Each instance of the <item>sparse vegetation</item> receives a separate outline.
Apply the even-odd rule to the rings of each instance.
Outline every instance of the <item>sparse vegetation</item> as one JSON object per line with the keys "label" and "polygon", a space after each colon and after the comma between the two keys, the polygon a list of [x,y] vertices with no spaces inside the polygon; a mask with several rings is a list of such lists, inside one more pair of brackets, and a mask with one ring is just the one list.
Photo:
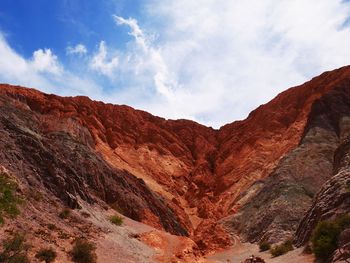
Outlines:
{"label": "sparse vegetation", "polygon": [[323,221],[319,222],[314,231],[311,239],[313,251],[318,259],[326,261],[333,253],[337,249],[338,243],[338,238],[341,232],[346,228],[350,226],[350,215],[344,215],[332,221]]}
{"label": "sparse vegetation", "polygon": [[261,252],[265,251],[270,250],[271,246],[267,241],[263,241],[259,243],[259,248],[260,252]]}
{"label": "sparse vegetation", "polygon": [[45,248],[47,249],[42,249],[37,252],[35,256],[35,257],[41,261],[45,261],[43,262],[48,263],[54,262],[55,258],[57,257],[57,253],[51,248]]}
{"label": "sparse vegetation", "polygon": [[19,204],[23,201],[17,196],[16,191],[18,187],[16,183],[12,180],[5,174],[1,172],[0,177],[0,225],[4,224],[5,221],[4,216],[9,216],[7,217],[13,218],[17,216],[20,212],[17,206]]}
{"label": "sparse vegetation", "polygon": [[110,222],[118,226],[121,226],[123,223],[123,218],[117,215],[114,215],[109,218]]}
{"label": "sparse vegetation", "polygon": [[95,251],[96,248],[94,244],[83,239],[77,239],[70,253],[72,260],[77,263],[95,263],[97,258]]}
{"label": "sparse vegetation", "polygon": [[350,215],[346,214],[344,215],[343,215],[339,217],[335,220],[335,222],[339,227],[341,231],[342,231],[347,228],[350,227]]}
{"label": "sparse vegetation", "polygon": [[59,213],[59,217],[62,219],[65,219],[69,217],[71,213],[70,209],[66,208],[64,209]]}
{"label": "sparse vegetation", "polygon": [[29,248],[28,244],[26,244],[26,240],[24,234],[20,234],[16,233],[12,238],[6,239],[3,243],[3,250],[0,254],[0,262],[9,263],[28,263],[30,262],[27,255],[27,252]]}
{"label": "sparse vegetation", "polygon": [[287,253],[288,252],[294,249],[291,240],[286,240],[286,241],[279,245],[277,245],[270,249],[270,253],[271,253],[273,257],[277,257]]}

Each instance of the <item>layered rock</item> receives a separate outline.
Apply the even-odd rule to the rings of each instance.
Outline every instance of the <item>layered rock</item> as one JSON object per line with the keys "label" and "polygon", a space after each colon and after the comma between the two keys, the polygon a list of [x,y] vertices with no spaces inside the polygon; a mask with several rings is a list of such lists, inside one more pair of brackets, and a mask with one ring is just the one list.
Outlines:
{"label": "layered rock", "polygon": [[[350,129],[349,106],[350,66],[323,74],[302,85],[283,92],[270,102],[261,106],[251,113],[246,120],[231,123],[217,130],[186,120],[168,120],[128,107],[93,101],[85,97],[61,97],[42,93],[34,90],[6,85],[0,86],[2,150],[3,165],[32,187],[41,184],[72,207],[77,206],[79,198],[89,202],[104,201],[130,217],[176,234],[193,236],[200,246],[210,250],[210,244],[217,249],[219,242],[229,245],[229,241],[218,222],[223,222],[230,231],[234,230],[250,241],[265,239],[277,241],[293,234],[301,217],[312,203],[312,198],[332,174],[333,153],[342,139],[346,137]],[[219,228],[220,236],[210,237]]]}
{"label": "layered rock", "polygon": [[[346,214],[350,213],[350,140],[348,137],[338,148],[335,153],[334,164],[334,171],[335,175],[323,185],[320,191],[313,201],[311,207],[303,218],[297,230],[295,241],[297,246],[301,246],[306,244],[309,241],[313,231],[318,223],[325,220],[334,220]],[[349,229],[345,229],[341,234],[338,243],[339,247],[334,256],[333,262],[337,262],[350,257],[350,245],[349,247],[350,240]]]}
{"label": "layered rock", "polygon": [[243,192],[240,196],[253,196],[246,201],[238,213],[224,219],[225,224],[238,230],[246,240],[255,242],[263,239],[273,243],[285,239],[292,238],[300,220],[310,206],[313,198],[325,182],[332,176],[333,169],[333,156],[339,144],[349,133],[350,123],[350,83],[348,78],[341,81],[334,88],[312,104],[305,129],[299,145],[282,158],[277,166],[267,179],[255,182],[247,192]]}
{"label": "layered rock", "polygon": [[62,200],[68,207],[75,208],[79,207],[79,199],[92,203],[104,201],[130,218],[137,220],[179,235],[188,235],[186,227],[182,225],[177,215],[167,204],[162,197],[150,190],[143,180],[137,178],[126,171],[116,169],[111,167],[93,148],[93,139],[88,130],[73,118],[57,119],[31,111],[27,104],[22,103],[9,97],[0,96],[0,130],[1,134],[0,141],[0,152],[1,164],[7,168],[11,173],[16,175],[28,189],[46,189]]}

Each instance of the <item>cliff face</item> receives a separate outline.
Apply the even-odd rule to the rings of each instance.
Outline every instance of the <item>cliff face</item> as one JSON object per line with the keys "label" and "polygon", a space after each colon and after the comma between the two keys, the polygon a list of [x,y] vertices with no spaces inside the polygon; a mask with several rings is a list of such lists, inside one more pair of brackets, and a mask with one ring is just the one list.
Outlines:
{"label": "cliff face", "polygon": [[126,171],[118,169],[112,169],[104,159],[94,149],[94,141],[89,131],[74,118],[54,118],[53,116],[40,114],[31,110],[27,104],[20,102],[24,97],[15,95],[11,97],[0,97],[0,129],[1,133],[0,142],[1,148],[0,152],[1,164],[15,175],[31,189],[40,189],[45,188],[61,199],[65,204],[72,208],[79,208],[79,199],[92,203],[102,200],[132,219],[147,223],[179,235],[188,235],[186,228],[182,226],[177,216],[168,206],[161,196],[151,191],[142,179],[137,178]]}
{"label": "cliff face", "polygon": [[299,145],[283,157],[267,179],[256,183],[246,192],[255,193],[252,198],[241,207],[240,211],[234,215],[224,219],[226,224],[239,230],[245,239],[251,241],[257,241],[264,239],[274,242],[288,238],[292,238],[300,220],[309,208],[313,198],[328,179],[332,177],[332,173],[334,169],[333,162],[333,157],[338,145],[349,135],[350,121],[350,80],[345,78],[312,104],[304,131]]}
{"label": "cliff face", "polygon": [[[296,245],[300,246],[304,245],[309,241],[313,231],[318,223],[325,220],[334,220],[350,212],[350,161],[349,157],[350,153],[350,139],[348,136],[340,145],[335,152],[334,156],[333,169],[334,174],[322,187],[314,199],[311,206],[303,217],[297,230],[295,239]],[[340,235],[338,244],[338,248],[334,254],[332,262],[343,262],[340,260],[348,259],[350,256],[350,240],[349,229],[345,229]]]}
{"label": "cliff face", "polygon": [[[34,90],[6,85],[0,85],[1,131],[1,151],[2,165],[15,174],[29,187],[43,186],[72,207],[79,206],[79,198],[89,202],[104,202],[121,211],[127,216],[175,234],[195,236],[195,241],[211,234],[210,229],[220,229],[221,237],[216,239],[211,236],[211,244],[220,243],[231,244],[217,223],[222,221],[228,229],[237,231],[248,240],[255,241],[263,238],[277,241],[294,233],[301,217],[312,203],[312,198],[332,175],[333,165],[333,153],[350,131],[350,97],[350,66],[325,73],[302,85],[283,92],[270,102],[254,110],[246,120],[234,122],[217,130],[186,120],[166,120],[126,106],[119,106],[93,101],[85,97],[62,97],[45,94]],[[202,246],[206,249],[211,245],[204,242]]]}

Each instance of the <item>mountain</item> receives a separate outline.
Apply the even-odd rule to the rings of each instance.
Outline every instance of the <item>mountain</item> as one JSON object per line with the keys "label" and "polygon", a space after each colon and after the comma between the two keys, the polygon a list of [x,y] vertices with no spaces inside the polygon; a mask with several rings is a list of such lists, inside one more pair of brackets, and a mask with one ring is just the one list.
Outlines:
{"label": "mountain", "polygon": [[[338,184],[348,186],[348,161],[350,122],[350,66],[322,74],[300,86],[289,89],[250,113],[247,119],[228,124],[216,130],[188,120],[167,120],[127,106],[114,105],[90,100],[86,97],[60,97],[31,89],[2,84],[0,88],[0,158],[1,173],[14,180],[18,186],[17,192],[26,201],[21,206],[21,213],[26,216],[17,216],[15,220],[5,220],[5,225],[0,230],[1,236],[16,229],[29,232],[33,243],[44,244],[49,240],[59,248],[65,247],[77,234],[96,241],[99,259],[111,252],[110,246],[119,246],[123,252],[125,262],[142,262],[130,253],[131,248],[108,239],[113,234],[135,249],[139,249],[139,255],[147,254],[150,262],[157,257],[148,255],[144,246],[159,247],[158,259],[166,263],[172,257],[189,262],[204,260],[201,255],[231,246],[238,234],[244,241],[252,242],[267,241],[273,244],[294,237],[298,246],[305,245],[318,222],[349,212],[349,193],[339,191]],[[52,220],[70,237],[61,239],[41,229]],[[119,213],[126,217],[125,229],[112,227],[106,218],[112,213]],[[74,216],[63,221],[56,215],[66,207],[71,209]],[[143,229],[131,234],[122,232],[127,229]],[[50,238],[35,233],[40,230],[44,231]],[[169,252],[168,244],[179,244]],[[65,258],[67,253],[60,252],[60,257]],[[89,217],[81,216],[88,211]],[[138,224],[128,218],[143,223]]]}

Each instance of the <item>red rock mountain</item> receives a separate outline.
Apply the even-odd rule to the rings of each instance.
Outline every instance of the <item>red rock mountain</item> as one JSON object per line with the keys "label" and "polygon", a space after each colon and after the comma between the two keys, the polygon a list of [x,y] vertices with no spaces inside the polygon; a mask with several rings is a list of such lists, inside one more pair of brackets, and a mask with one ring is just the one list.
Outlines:
{"label": "red rock mountain", "polygon": [[167,120],[133,108],[93,101],[86,97],[62,97],[42,93],[33,89],[4,85],[0,85],[1,133],[1,165],[17,176],[26,187],[44,187],[72,208],[78,207],[81,199],[91,203],[104,202],[131,218],[177,235],[191,236],[202,250],[210,250],[231,245],[230,237],[225,231],[235,231],[248,241],[258,241],[264,238],[276,242],[289,235],[293,236],[300,219],[311,205],[313,197],[327,180],[332,177],[333,153],[350,131],[350,67],[346,67],[325,73],[300,86],[289,89],[250,113],[247,119],[226,125],[217,130],[186,120]]}

